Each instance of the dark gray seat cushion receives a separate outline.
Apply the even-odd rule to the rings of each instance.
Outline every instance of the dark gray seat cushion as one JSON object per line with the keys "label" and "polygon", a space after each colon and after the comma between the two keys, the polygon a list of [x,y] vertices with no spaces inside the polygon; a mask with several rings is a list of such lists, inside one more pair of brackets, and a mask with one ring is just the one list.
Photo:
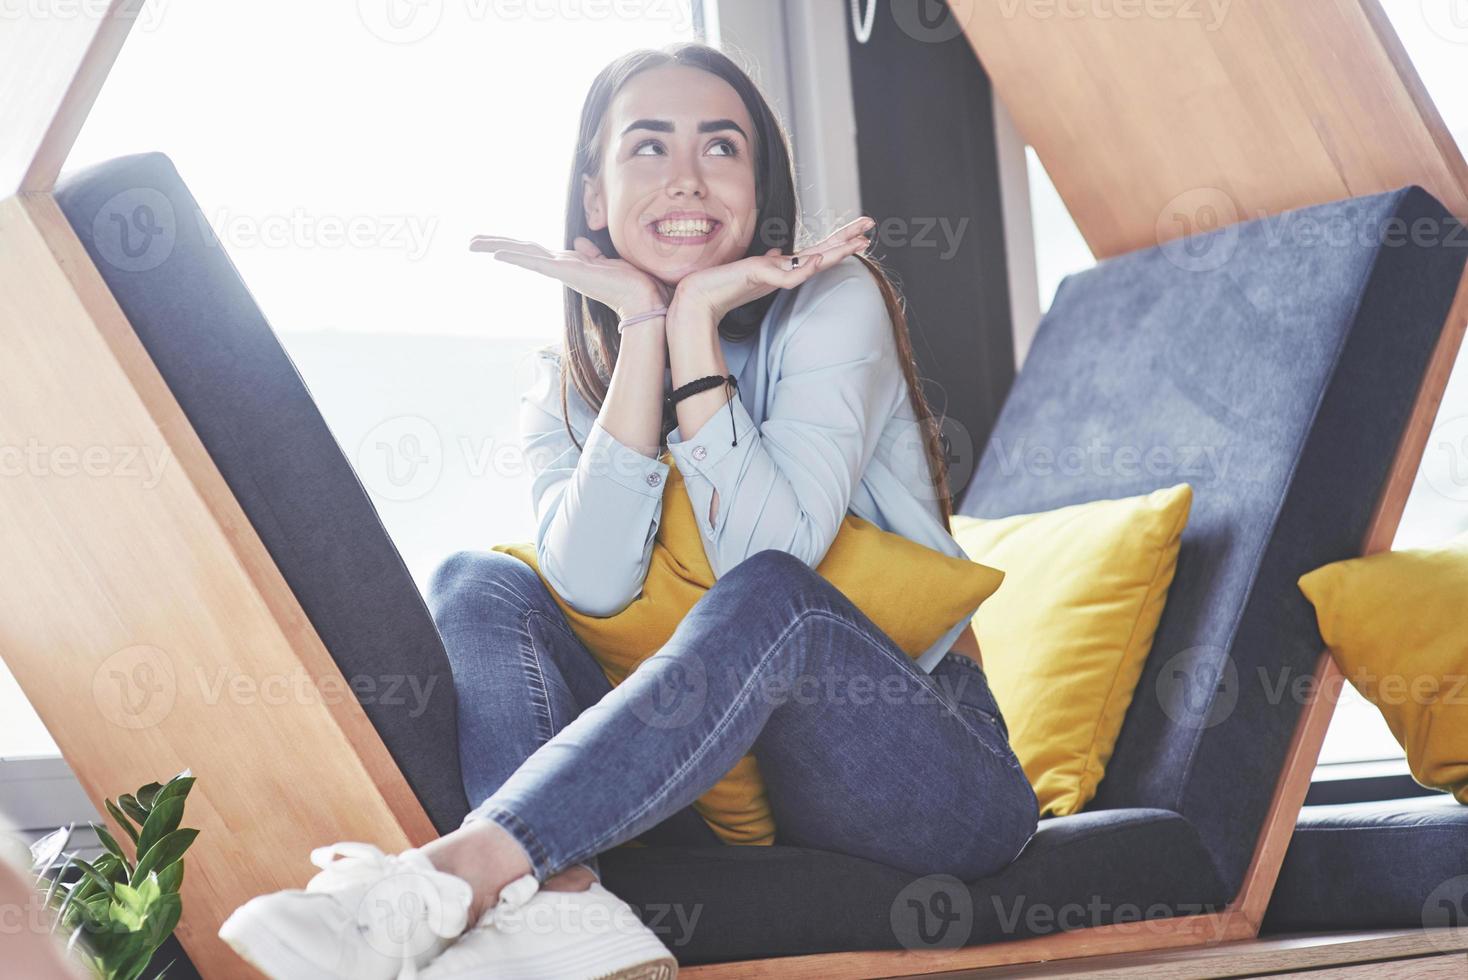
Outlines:
{"label": "dark gray seat cushion", "polygon": [[191,423],[417,796],[441,833],[456,827],[468,808],[459,774],[455,694],[447,657],[423,600],[354,471],[320,415],[306,387],[169,159],[153,152],[115,159],[64,177],[55,197]]}
{"label": "dark gray seat cushion", "polygon": [[965,883],[948,876],[918,877],[862,859],[794,846],[617,848],[600,856],[606,886],[632,904],[684,964],[861,949],[944,948],[1034,936],[1067,929],[1214,910],[1229,900],[1194,829],[1182,817],[1166,811],[1137,809],[1090,812],[1044,820],[1018,859],[995,876]]}
{"label": "dark gray seat cushion", "polygon": [[1468,912],[1468,808],[1446,793],[1398,800],[1303,807],[1262,927],[1268,932],[1462,925]]}
{"label": "dark gray seat cushion", "polygon": [[[1156,249],[1109,261],[1066,281],[1042,326],[960,510],[985,517],[1139,493],[1187,479],[1197,498],[1161,632],[1100,795],[1088,813],[1045,821],[1022,855],[1001,874],[957,887],[842,855],[792,847],[665,846],[615,849],[602,862],[607,885],[638,907],[686,963],[839,950],[972,943],[1207,909],[1233,896],[1299,708],[1271,694],[1312,665],[1321,643],[1293,579],[1306,569],[1354,553],[1462,266],[1462,256],[1418,243],[1380,249],[1368,231],[1389,218],[1446,218],[1436,201],[1415,189],[1314,209],[1303,217],[1348,226],[1355,243],[1322,247],[1293,239],[1296,214],[1203,236],[1181,252]],[[452,676],[431,619],[361,486],[313,405],[308,392],[167,158],[150,154],[118,159],[66,178],[57,198],[331,653],[348,677],[413,676],[434,693],[425,712],[364,698],[370,718],[440,830],[453,829],[469,807],[460,784]],[[1094,442],[1173,453],[1168,471],[1068,464],[1062,451]],[[118,241],[120,221],[173,229],[161,261],[138,239]],[[698,918],[684,942],[667,930],[678,915]],[[1197,262],[1233,241],[1227,262]],[[1209,448],[1224,465],[1198,471]],[[1050,451],[1051,465],[1025,449]]]}

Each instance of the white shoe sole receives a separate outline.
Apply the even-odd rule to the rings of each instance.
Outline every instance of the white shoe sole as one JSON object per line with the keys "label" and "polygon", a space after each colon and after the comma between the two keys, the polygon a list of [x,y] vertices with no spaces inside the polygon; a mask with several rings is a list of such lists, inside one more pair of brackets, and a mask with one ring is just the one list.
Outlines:
{"label": "white shoe sole", "polygon": [[[510,960],[503,959],[490,964],[465,965],[462,969],[447,972],[430,964],[425,973],[434,980],[463,980],[487,976],[510,978],[517,980],[565,980],[568,976],[591,980],[676,980],[678,961],[660,942],[645,935],[628,935],[588,948],[567,953]],[[619,963],[609,968],[604,963]]]}
{"label": "white shoe sole", "polygon": [[335,974],[323,971],[303,958],[293,949],[280,941],[274,933],[263,924],[247,903],[230,915],[220,927],[218,934],[243,960],[272,980],[340,980]]}

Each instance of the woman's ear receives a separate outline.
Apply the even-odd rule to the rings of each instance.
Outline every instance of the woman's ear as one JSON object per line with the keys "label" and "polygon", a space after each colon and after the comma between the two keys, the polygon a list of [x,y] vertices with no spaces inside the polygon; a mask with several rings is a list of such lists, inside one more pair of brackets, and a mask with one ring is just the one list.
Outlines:
{"label": "woman's ear", "polygon": [[587,221],[588,228],[592,230],[601,230],[607,228],[608,222],[600,189],[599,182],[588,176],[583,175],[583,206]]}

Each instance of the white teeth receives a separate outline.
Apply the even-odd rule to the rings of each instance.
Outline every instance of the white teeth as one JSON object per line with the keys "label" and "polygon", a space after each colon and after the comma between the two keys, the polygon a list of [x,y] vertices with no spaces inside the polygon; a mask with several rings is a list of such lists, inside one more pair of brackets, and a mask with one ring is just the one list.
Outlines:
{"label": "white teeth", "polygon": [[669,236],[676,236],[695,237],[708,234],[714,226],[713,221],[694,219],[677,219],[656,222],[655,227],[658,233]]}

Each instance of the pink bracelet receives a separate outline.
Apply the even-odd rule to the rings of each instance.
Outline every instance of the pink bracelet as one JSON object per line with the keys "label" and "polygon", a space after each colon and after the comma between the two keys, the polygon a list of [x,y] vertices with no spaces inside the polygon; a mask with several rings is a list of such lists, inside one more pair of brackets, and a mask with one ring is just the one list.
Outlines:
{"label": "pink bracelet", "polygon": [[650,311],[620,319],[618,326],[618,332],[620,336],[627,326],[631,325],[647,320],[666,315],[668,311],[668,307],[664,306]]}

